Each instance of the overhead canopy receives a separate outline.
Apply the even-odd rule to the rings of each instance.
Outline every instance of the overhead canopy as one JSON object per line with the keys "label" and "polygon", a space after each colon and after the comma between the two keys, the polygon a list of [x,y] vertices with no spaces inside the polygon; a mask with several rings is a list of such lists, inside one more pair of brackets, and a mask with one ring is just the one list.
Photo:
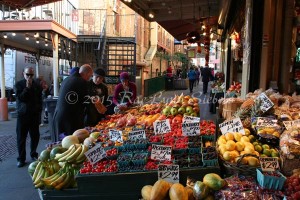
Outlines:
{"label": "overhead canopy", "polygon": [[0,0],[0,4],[2,4],[12,7],[10,8],[19,9],[28,8],[32,7],[46,4],[51,3],[58,1],[62,1],[60,0]]}
{"label": "overhead canopy", "polygon": [[[192,31],[201,30],[202,24],[208,25],[212,27],[216,27],[218,23],[219,8],[219,4],[220,0],[133,0],[130,2],[126,2],[129,0],[120,0],[140,15],[146,19],[151,22],[155,21],[159,24],[172,35],[178,40],[186,39],[186,34]],[[153,14],[153,18],[150,17],[149,14]]]}

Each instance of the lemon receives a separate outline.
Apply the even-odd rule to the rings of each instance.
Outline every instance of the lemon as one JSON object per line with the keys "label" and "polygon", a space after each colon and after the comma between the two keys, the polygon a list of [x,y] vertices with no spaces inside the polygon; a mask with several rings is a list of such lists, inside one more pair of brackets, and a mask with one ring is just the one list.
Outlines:
{"label": "lemon", "polygon": [[219,138],[217,143],[218,143],[219,146],[223,144],[226,144],[226,139],[220,138]]}
{"label": "lemon", "polygon": [[241,141],[244,142],[250,142],[250,139],[246,136],[242,136]]}
{"label": "lemon", "polygon": [[256,141],[252,143],[254,146],[258,145],[260,144]]}
{"label": "lemon", "polygon": [[254,153],[255,150],[253,150],[255,149],[250,146],[246,146],[244,149],[245,153],[250,154]]}
{"label": "lemon", "polygon": [[226,147],[226,146],[227,145],[223,144],[219,147],[219,152],[223,155],[226,150],[227,152]]}
{"label": "lemon", "polygon": [[236,146],[235,142],[231,140],[227,141],[226,145],[226,149],[229,151],[231,151],[235,150]]}
{"label": "lemon", "polygon": [[245,144],[241,142],[236,142],[236,149],[241,152],[242,151],[244,150],[245,146]]}
{"label": "lemon", "polygon": [[233,134],[234,136],[235,141],[239,142],[240,141],[242,136],[244,135],[240,134],[242,133],[236,132]]}
{"label": "lemon", "polygon": [[257,166],[259,164],[259,160],[257,158],[253,157],[249,157],[247,158],[248,162],[248,165],[253,166]]}
{"label": "lemon", "polygon": [[231,151],[230,150],[230,154],[232,158],[233,159],[237,158],[239,156],[239,152],[235,150]]}
{"label": "lemon", "polygon": [[254,146],[254,148],[257,152],[261,153],[259,152],[262,152],[263,148],[259,145],[258,144]]}
{"label": "lemon", "polygon": [[225,135],[221,135],[221,137],[220,135],[218,139],[225,139],[226,141]]}
{"label": "lemon", "polygon": [[241,151],[240,154],[241,156],[247,153],[245,151]]}
{"label": "lemon", "polygon": [[253,135],[249,135],[248,137],[250,141],[250,142],[254,142],[255,140],[255,136]]}
{"label": "lemon", "polygon": [[230,151],[225,151],[227,152],[224,152],[223,156],[224,160],[229,161],[233,158],[232,157]]}
{"label": "lemon", "polygon": [[252,153],[259,157],[260,155],[260,153],[256,151],[255,151]]}
{"label": "lemon", "polygon": [[245,147],[248,146],[254,149],[255,149],[252,143],[248,142],[244,142]]}
{"label": "lemon", "polygon": [[225,137],[227,141],[232,140],[233,141],[234,140],[234,136],[233,133],[227,132],[229,133],[226,133]]}
{"label": "lemon", "polygon": [[250,130],[246,128],[244,128],[245,135],[248,136],[251,134]]}
{"label": "lemon", "polygon": [[274,133],[273,131],[273,136],[274,136],[279,138],[280,137],[280,133],[276,131]]}
{"label": "lemon", "polygon": [[[246,157],[245,157],[241,159],[240,163],[244,165],[247,165],[248,163],[248,161]],[[240,158],[241,157],[236,157],[235,160],[236,164]]]}

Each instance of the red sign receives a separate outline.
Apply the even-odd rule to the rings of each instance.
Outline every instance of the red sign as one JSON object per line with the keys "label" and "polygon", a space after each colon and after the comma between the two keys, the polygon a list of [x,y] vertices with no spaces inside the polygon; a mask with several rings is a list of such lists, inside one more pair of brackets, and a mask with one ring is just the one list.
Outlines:
{"label": "red sign", "polygon": [[72,10],[72,21],[78,21],[78,10]]}

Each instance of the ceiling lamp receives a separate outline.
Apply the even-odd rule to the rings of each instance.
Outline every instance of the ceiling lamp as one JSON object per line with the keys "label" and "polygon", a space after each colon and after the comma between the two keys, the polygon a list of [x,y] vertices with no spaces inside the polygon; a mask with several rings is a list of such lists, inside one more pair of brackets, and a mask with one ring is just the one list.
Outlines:
{"label": "ceiling lamp", "polygon": [[36,38],[40,37],[39,36],[39,33],[35,33],[34,36]]}
{"label": "ceiling lamp", "polygon": [[16,36],[16,32],[15,34],[13,31],[12,36]]}
{"label": "ceiling lamp", "polygon": [[37,45],[39,42],[39,40],[37,38],[36,41]]}
{"label": "ceiling lamp", "polygon": [[5,38],[7,38],[7,34],[5,33],[3,36],[3,38],[7,39]]}
{"label": "ceiling lamp", "polygon": [[148,15],[150,19],[151,17],[151,19],[154,18],[154,14],[153,11],[150,11]]}
{"label": "ceiling lamp", "polygon": [[45,45],[46,46],[48,46],[48,42],[46,40]]}
{"label": "ceiling lamp", "polygon": [[25,36],[26,41],[27,40],[29,40],[29,38],[27,34]]}

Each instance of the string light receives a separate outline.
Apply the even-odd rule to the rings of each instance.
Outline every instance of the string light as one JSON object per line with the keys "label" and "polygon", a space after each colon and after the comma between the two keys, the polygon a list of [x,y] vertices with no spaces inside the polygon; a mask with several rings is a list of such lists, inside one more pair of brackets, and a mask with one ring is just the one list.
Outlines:
{"label": "string light", "polygon": [[12,36],[16,36],[16,32],[15,34],[13,31]]}
{"label": "string light", "polygon": [[4,38],[6,39],[7,38],[7,34],[4,34],[3,37]]}
{"label": "string light", "polygon": [[150,17],[148,18],[154,18],[154,14],[153,11],[150,11],[148,16]]}

